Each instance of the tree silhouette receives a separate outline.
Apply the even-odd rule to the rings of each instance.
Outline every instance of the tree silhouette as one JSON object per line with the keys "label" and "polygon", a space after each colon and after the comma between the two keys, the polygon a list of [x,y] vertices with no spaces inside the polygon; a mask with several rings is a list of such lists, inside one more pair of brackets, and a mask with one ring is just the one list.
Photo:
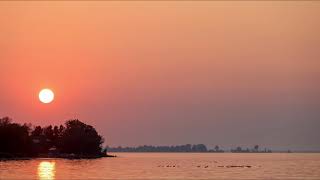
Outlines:
{"label": "tree silhouette", "polygon": [[8,153],[15,154],[15,156],[26,156],[24,155],[30,153],[31,145],[31,139],[29,135],[30,127],[29,125],[25,124],[21,125],[16,123],[12,123],[10,118],[8,117],[3,117],[5,118],[0,118],[0,152],[5,154]]}
{"label": "tree silhouette", "polygon": [[220,150],[219,146],[217,144],[214,149],[215,149],[216,152],[219,152]]}
{"label": "tree silhouette", "polygon": [[206,146],[203,144],[196,144],[198,145],[193,145],[192,147],[192,151],[197,152],[206,152],[207,150]]}
{"label": "tree silhouette", "polygon": [[78,154],[78,157],[99,157],[106,156],[106,151],[102,152],[101,146],[103,142],[103,139],[92,126],[85,124],[78,120],[70,120],[65,123],[66,127],[62,125],[53,127],[50,125],[46,127],[37,126],[31,131],[31,125],[24,124],[22,125],[16,123],[12,123],[10,118],[6,117],[0,119],[0,158],[21,157],[37,156],[43,154],[48,154],[50,149],[54,146],[60,153],[65,153],[62,157],[69,157],[65,154]]}
{"label": "tree silhouette", "polygon": [[87,125],[76,119],[74,120],[70,120],[65,123],[66,127],[63,134],[61,138],[61,144],[59,148],[60,148],[61,152],[79,154],[97,154],[101,153],[102,148],[101,146],[104,141],[103,140],[103,139],[92,126],[88,125]]}

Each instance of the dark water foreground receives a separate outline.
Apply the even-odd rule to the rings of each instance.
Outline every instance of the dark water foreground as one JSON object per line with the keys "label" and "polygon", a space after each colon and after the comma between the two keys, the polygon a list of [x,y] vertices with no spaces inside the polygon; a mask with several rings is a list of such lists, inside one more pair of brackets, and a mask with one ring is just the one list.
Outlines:
{"label": "dark water foreground", "polygon": [[28,160],[6,161],[0,161],[0,179],[39,179],[134,179],[304,179],[308,180],[315,179],[320,179],[320,153],[314,153],[307,154],[301,153],[273,153],[269,154],[253,153],[248,154],[238,153],[117,153],[117,158],[78,159],[44,158],[39,158]]}

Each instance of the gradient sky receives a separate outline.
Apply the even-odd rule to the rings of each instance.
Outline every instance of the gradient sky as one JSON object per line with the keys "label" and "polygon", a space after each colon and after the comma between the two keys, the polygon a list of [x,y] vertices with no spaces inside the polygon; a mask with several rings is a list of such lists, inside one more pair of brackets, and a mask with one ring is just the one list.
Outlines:
{"label": "gradient sky", "polygon": [[[110,146],[125,145],[167,145],[192,143],[204,143],[211,147],[217,144],[225,148],[258,144],[275,149],[320,150],[320,2],[259,2],[255,1],[247,2],[155,2],[100,2],[30,2],[0,2],[0,116],[11,116],[17,123],[29,122],[36,125],[60,124],[71,118],[77,118],[96,127]],[[52,104],[41,104],[38,99],[38,92],[44,87],[51,88],[55,93],[56,98]]]}

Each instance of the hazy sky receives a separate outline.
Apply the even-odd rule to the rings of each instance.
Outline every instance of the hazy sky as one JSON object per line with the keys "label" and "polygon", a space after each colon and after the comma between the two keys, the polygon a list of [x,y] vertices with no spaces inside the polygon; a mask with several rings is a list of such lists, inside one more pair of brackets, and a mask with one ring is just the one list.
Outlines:
{"label": "hazy sky", "polygon": [[[194,143],[204,143],[211,147],[217,144],[225,148],[258,144],[277,149],[320,149],[320,2],[260,2],[256,1],[224,2],[155,2],[100,2],[30,2],[0,2],[0,116],[9,116],[19,123],[28,122],[39,125],[60,124],[71,118],[77,118],[96,127],[110,145],[140,145],[144,144],[163,145]],[[41,104],[38,99],[38,92],[45,87],[51,88],[55,93],[56,98],[52,104]]]}

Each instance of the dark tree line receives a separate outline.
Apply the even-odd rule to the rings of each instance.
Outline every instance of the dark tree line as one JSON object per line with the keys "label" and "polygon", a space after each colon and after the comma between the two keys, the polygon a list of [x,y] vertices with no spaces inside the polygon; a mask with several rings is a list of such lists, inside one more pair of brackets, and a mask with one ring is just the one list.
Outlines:
{"label": "dark tree line", "polygon": [[0,118],[0,157],[13,156],[17,157],[36,156],[50,153],[53,149],[56,153],[63,154],[90,155],[96,155],[96,156],[105,154],[105,151],[102,151],[102,145],[104,141],[103,139],[92,126],[86,124],[76,119],[67,121],[65,125],[55,126],[49,126],[45,127],[37,126],[33,128],[31,124],[23,124],[13,123],[11,119],[7,117]]}
{"label": "dark tree line", "polygon": [[260,149],[259,145],[254,145],[254,147],[250,149],[251,148],[243,148],[239,146],[234,149],[231,149],[231,152],[238,153],[269,153],[273,152],[269,149],[265,148],[260,150],[259,147]]}
{"label": "dark tree line", "polygon": [[[208,152],[221,153],[226,151],[222,149],[217,145],[212,149],[208,149],[204,144],[196,144],[194,145],[188,144],[184,145],[170,146],[151,146],[147,145],[134,147],[120,147],[122,146],[114,147],[107,147],[108,151],[113,152]],[[273,152],[271,150],[266,148],[262,149],[260,149],[259,145],[256,145],[252,147],[254,148],[248,148],[236,147],[235,149],[231,149],[230,152],[235,153],[269,153]]]}
{"label": "dark tree line", "polygon": [[187,145],[168,146],[147,146],[147,145],[135,147],[120,147],[122,146],[116,147],[107,147],[108,151],[113,152],[208,152],[208,151],[207,147],[203,144],[195,144],[197,145],[185,144]]}

